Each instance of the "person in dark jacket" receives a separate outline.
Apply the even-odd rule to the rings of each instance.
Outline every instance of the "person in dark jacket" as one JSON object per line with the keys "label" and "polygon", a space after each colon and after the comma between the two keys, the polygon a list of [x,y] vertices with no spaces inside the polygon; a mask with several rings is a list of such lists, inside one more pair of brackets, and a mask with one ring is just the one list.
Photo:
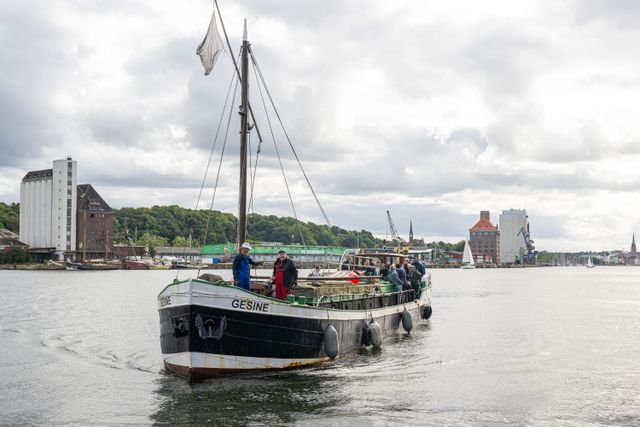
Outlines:
{"label": "person in dark jacket", "polygon": [[403,267],[400,263],[396,264],[396,270],[399,277],[403,284],[406,283],[407,283],[407,272]]}
{"label": "person in dark jacket", "polygon": [[257,266],[262,264],[262,262],[254,262],[248,254],[252,247],[245,241],[241,246],[239,253],[234,256],[233,260],[232,269],[234,281],[235,284],[244,289],[250,291],[250,265]]}
{"label": "person in dark jacket", "polygon": [[396,265],[391,264],[389,268],[388,277],[388,281],[394,285],[394,290],[397,294],[397,304],[400,304],[402,301],[402,293],[404,282],[400,279]]}
{"label": "person in dark jacket", "polygon": [[293,261],[287,257],[285,250],[280,250],[278,254],[278,259],[275,261],[273,270],[272,281],[275,281],[276,291],[276,298],[281,299],[286,299],[291,292],[291,288],[296,284],[298,277],[298,271]]}
{"label": "person in dark jacket", "polygon": [[387,275],[388,277],[389,270],[386,264],[387,263],[381,263],[380,271],[380,275],[382,279],[383,280],[387,280]]}
{"label": "person in dark jacket", "polygon": [[373,266],[371,266],[369,260],[365,260],[363,264],[364,271],[364,275],[367,276],[374,276],[375,274],[375,270]]}
{"label": "person in dark jacket", "polygon": [[423,276],[421,272],[412,264],[409,267],[410,272],[409,276],[409,280],[411,285],[411,289],[413,290],[413,299],[417,298],[419,295],[421,284],[421,280]]}

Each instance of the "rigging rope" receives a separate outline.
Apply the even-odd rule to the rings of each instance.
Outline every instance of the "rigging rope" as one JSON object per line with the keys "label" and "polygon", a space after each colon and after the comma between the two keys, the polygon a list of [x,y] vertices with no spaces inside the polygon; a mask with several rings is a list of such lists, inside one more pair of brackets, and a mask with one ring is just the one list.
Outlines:
{"label": "rigging rope", "polygon": [[[206,239],[208,234],[210,220],[213,209],[215,198],[217,191],[219,180],[222,163],[224,156],[226,145],[228,138],[228,134],[234,105],[236,98],[239,79],[236,79],[233,98],[229,110],[229,115],[226,128],[218,166],[215,183],[209,210],[205,227],[205,232],[203,240],[203,247],[206,243]],[[197,278],[200,274],[200,266],[197,273]],[[223,114],[224,116],[224,109]]]}
{"label": "rigging rope", "polygon": [[[218,12],[218,16],[223,30],[223,32],[229,51],[231,57],[238,77],[241,80],[242,77],[236,60],[233,54],[233,50],[229,41],[229,40],[221,13],[218,5],[217,0],[214,0],[214,4]],[[248,107],[255,126],[257,135],[259,140],[262,141],[262,137],[255,119],[253,111],[250,102]]]}
{"label": "rigging rope", "polygon": [[[212,158],[215,148],[217,144],[219,134],[225,113],[226,107],[228,103],[231,90],[234,80],[236,80],[236,73],[232,73],[232,74],[222,111],[217,127],[213,142],[205,171],[198,195],[194,210],[197,211],[206,181]],[[186,252],[186,247],[187,246],[183,247],[182,255],[183,259]],[[206,231],[203,240],[203,247],[206,241]],[[176,274],[176,279],[178,279],[180,269],[179,268]],[[235,100],[235,93],[234,98]],[[237,82],[236,85],[237,88]]]}
{"label": "rigging rope", "polygon": [[[272,138],[282,174],[293,213],[296,220],[297,227],[303,244],[303,246],[307,247],[304,237],[300,223],[297,214],[293,200],[287,180],[282,161],[276,141],[264,98],[260,84],[257,85],[259,91],[270,133]],[[256,70],[255,62],[253,62],[254,67],[254,72],[256,75],[256,79],[258,78]]]}
{"label": "rigging rope", "polygon": [[331,223],[318,198],[304,169],[287,132],[283,122],[276,107],[260,68],[251,49],[249,49],[252,61],[257,72],[264,87],[273,109],[279,122],[284,134],[308,185],[324,218],[327,224],[331,226]]}
{"label": "rigging rope", "polygon": [[229,113],[225,135],[223,142],[216,178],[214,186],[214,189],[208,214],[206,224],[205,231],[205,235],[203,245],[206,243],[206,239],[208,232],[211,214],[212,213],[216,195],[218,186],[221,168],[227,141],[228,139],[228,134],[233,111],[233,107],[235,103],[237,93],[237,89],[239,84],[239,79],[236,79],[236,85],[235,83],[234,93],[231,105],[229,109]]}
{"label": "rigging rope", "polygon": [[[256,180],[258,162],[261,151],[262,145],[262,139],[259,139],[256,151],[256,156],[252,174],[251,179],[250,199],[249,204],[251,207],[252,213],[255,213],[254,208],[254,188]],[[251,162],[249,162],[250,169],[251,171]],[[259,89],[259,84],[258,87]]]}
{"label": "rigging rope", "polygon": [[[235,72],[231,78],[228,89],[224,105],[223,106],[222,113],[219,120],[214,139],[211,149],[204,175],[199,192],[194,210],[198,209],[199,202],[201,198],[203,190],[205,184],[213,154],[217,143],[220,129],[222,124],[232,87],[233,87],[233,83],[236,78]],[[236,86],[237,88],[237,81]]]}

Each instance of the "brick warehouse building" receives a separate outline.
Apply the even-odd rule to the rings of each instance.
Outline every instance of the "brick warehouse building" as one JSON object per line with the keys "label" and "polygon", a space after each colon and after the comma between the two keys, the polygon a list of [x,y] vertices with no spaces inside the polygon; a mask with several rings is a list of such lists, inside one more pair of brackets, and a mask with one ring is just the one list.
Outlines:
{"label": "brick warehouse building", "polygon": [[497,227],[490,223],[490,211],[481,211],[479,221],[473,227],[469,229],[470,237],[470,245],[473,256],[476,263],[485,263],[498,264],[500,260],[500,232]]}
{"label": "brick warehouse building", "polygon": [[109,259],[113,257],[113,228],[114,212],[110,207],[90,184],[77,185],[77,237],[76,235],[77,248],[76,259],[84,261],[94,259]]}

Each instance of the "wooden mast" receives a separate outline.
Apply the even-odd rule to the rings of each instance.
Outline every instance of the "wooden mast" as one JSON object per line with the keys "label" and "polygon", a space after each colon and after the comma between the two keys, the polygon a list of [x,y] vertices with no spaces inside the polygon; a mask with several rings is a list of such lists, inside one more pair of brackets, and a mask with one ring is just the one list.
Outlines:
{"label": "wooden mast", "polygon": [[245,17],[244,26],[243,39],[241,57],[241,103],[239,111],[241,120],[240,139],[240,167],[239,190],[240,198],[239,202],[238,223],[238,248],[245,241],[246,233],[247,194],[246,190],[247,176],[247,139],[249,130],[248,117],[248,57],[249,43],[247,37],[247,26]]}

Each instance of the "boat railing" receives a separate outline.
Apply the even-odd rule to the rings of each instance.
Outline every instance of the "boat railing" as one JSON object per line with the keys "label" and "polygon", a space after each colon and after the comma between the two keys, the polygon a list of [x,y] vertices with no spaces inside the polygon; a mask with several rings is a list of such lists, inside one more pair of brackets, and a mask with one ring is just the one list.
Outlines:
{"label": "boat railing", "polygon": [[[369,293],[365,292],[360,294],[354,293],[345,293],[321,295],[319,298],[315,298],[315,305],[320,306],[323,304],[330,304],[332,309],[335,302],[337,304],[342,304],[346,302],[359,301],[365,302],[369,299],[378,298],[387,298],[391,297],[392,301],[396,301],[397,296],[401,294],[400,303],[404,303],[414,301],[417,297],[413,289],[401,290],[403,291]],[[398,302],[394,302],[388,305],[394,305]],[[383,303],[383,307],[387,304]]]}

